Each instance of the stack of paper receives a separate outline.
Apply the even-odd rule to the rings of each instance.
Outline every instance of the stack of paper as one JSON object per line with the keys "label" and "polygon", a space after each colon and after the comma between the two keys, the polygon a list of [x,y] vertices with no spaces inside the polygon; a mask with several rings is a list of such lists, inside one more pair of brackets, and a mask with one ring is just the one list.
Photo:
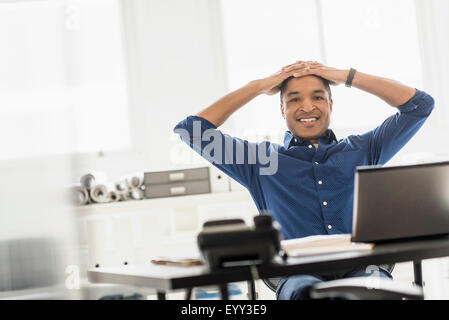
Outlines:
{"label": "stack of paper", "polygon": [[368,251],[373,249],[374,244],[370,243],[357,243],[351,242],[351,234],[342,234],[340,235],[324,235],[312,236],[303,238],[286,240],[281,241],[281,246],[288,255],[294,257],[323,254],[358,251]]}

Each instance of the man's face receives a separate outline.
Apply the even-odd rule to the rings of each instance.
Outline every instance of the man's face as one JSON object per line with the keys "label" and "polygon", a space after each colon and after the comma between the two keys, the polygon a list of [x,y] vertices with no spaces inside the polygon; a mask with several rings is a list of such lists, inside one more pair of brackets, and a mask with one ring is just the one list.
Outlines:
{"label": "man's face", "polygon": [[329,95],[321,79],[315,76],[306,76],[299,78],[292,78],[288,83],[283,95],[283,104],[281,104],[281,111],[288,128],[293,135],[303,139],[308,140],[313,143],[318,143],[318,138],[325,134],[329,127],[333,101],[329,99]]}

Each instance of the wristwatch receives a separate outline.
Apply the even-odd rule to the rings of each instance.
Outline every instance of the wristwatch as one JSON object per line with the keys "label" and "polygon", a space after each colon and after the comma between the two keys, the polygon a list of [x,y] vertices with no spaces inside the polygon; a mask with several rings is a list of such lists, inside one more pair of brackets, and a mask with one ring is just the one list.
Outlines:
{"label": "wristwatch", "polygon": [[358,71],[355,69],[351,68],[349,73],[348,76],[346,83],[346,87],[351,88],[352,86],[352,82],[354,78],[355,74]]}

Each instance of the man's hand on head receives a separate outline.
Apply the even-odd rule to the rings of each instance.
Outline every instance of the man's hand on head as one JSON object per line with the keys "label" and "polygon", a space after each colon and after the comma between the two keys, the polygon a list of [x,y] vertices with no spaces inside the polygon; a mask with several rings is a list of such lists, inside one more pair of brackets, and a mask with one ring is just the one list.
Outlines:
{"label": "man's hand on head", "polygon": [[[416,93],[416,89],[412,86],[408,86],[396,81],[386,78],[363,73],[358,70],[353,79],[352,86],[356,88],[374,95],[383,100],[391,106],[397,108],[401,106],[411,99]],[[297,78],[303,77],[309,75],[313,75],[318,76],[327,80],[333,85],[338,85],[346,83],[350,72],[350,70],[345,70],[337,69],[325,66],[315,61],[309,61],[305,62],[301,61],[297,61],[297,62],[284,68],[283,71],[289,74],[293,72],[293,76]]]}
{"label": "man's hand on head", "polygon": [[310,75],[315,75],[323,78],[329,81],[331,85],[339,85],[345,83],[350,70],[342,70],[329,67],[323,65],[315,61],[313,62],[309,61],[305,62],[299,61],[295,63],[288,66],[283,69],[285,72],[289,73],[293,72],[293,76],[298,78]]}
{"label": "man's hand on head", "polygon": [[[310,63],[302,61],[298,61],[295,63],[284,67],[279,71],[273,75],[263,79],[257,80],[260,88],[260,92],[269,95],[274,95],[280,92],[281,86],[284,81],[289,78],[294,76],[294,74],[308,67]],[[287,69],[291,66],[295,66],[295,68]]]}

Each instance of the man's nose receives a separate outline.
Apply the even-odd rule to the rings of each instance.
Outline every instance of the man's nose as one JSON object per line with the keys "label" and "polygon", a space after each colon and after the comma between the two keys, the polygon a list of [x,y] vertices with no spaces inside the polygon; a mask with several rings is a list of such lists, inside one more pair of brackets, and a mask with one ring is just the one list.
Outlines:
{"label": "man's nose", "polygon": [[305,99],[302,104],[301,109],[306,113],[313,111],[316,107],[314,105],[311,100],[307,99]]}

